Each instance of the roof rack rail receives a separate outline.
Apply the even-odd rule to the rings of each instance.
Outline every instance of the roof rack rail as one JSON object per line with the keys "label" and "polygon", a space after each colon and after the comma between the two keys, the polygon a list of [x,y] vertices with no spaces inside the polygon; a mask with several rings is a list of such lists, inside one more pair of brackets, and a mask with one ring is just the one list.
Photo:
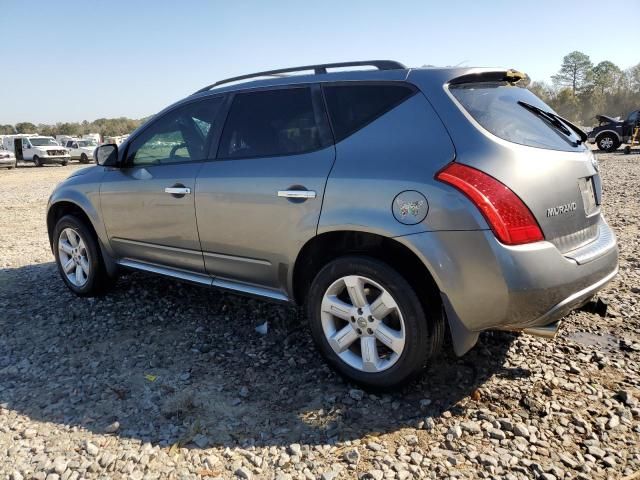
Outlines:
{"label": "roof rack rail", "polygon": [[313,70],[315,74],[326,74],[328,68],[338,68],[364,66],[371,66],[375,67],[379,70],[389,70],[406,69],[407,67],[400,62],[389,60],[371,60],[369,61],[361,61],[321,64],[287,68],[260,72],[233,77],[218,81],[201,89],[194,93],[195,94],[207,91],[220,85],[246,79],[264,76],[275,76],[281,74],[309,70]]}

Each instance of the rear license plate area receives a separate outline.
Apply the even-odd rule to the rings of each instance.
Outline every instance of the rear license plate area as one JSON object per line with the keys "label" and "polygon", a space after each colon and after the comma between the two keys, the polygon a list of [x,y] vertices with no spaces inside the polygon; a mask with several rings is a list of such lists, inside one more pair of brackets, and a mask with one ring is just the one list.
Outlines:
{"label": "rear license plate area", "polygon": [[578,179],[578,184],[581,194],[583,202],[585,212],[586,216],[590,216],[597,212],[598,206],[596,199],[594,182],[592,177],[587,177]]}

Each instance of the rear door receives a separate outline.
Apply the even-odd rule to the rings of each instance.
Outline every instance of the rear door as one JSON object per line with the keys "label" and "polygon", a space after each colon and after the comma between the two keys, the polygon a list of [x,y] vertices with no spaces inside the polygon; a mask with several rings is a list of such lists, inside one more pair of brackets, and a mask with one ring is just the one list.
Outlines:
{"label": "rear door", "polygon": [[[456,142],[456,148],[460,147],[459,161],[475,166],[501,181],[517,194],[531,210],[543,231],[545,239],[555,244],[560,251],[568,252],[597,238],[600,215],[601,183],[594,156],[570,125],[553,117],[553,110],[528,90],[503,82],[488,81],[449,85],[449,90],[476,126],[490,133],[494,141],[488,151],[482,151],[470,138]],[[475,145],[473,152],[465,152],[466,144]],[[543,112],[551,112],[551,117]]]}
{"label": "rear door", "polygon": [[327,177],[334,161],[335,153],[319,87],[315,84],[239,93],[233,97],[219,144],[216,161],[205,164],[199,174],[196,183],[196,214],[206,270],[223,287],[225,281],[242,282],[276,290],[286,283],[287,273],[300,249],[316,232]]}

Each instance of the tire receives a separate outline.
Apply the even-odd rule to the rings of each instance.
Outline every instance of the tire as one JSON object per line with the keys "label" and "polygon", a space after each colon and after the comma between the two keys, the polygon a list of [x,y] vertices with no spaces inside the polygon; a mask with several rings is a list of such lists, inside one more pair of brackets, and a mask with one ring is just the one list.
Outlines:
{"label": "tire", "polygon": [[618,149],[621,144],[618,138],[614,135],[610,133],[605,133],[597,137],[596,143],[599,149],[599,150],[607,152],[612,152]]}
{"label": "tire", "polygon": [[631,148],[628,144],[627,146],[625,146],[624,150],[624,154],[628,155],[629,154],[631,153]]}
{"label": "tire", "polygon": [[68,165],[68,161],[63,161],[59,164],[61,164],[61,166],[66,166]]}
{"label": "tire", "polygon": [[42,162],[37,155],[34,155],[33,158],[33,162],[36,167],[41,167],[43,166]]}
{"label": "tire", "polygon": [[[78,296],[94,296],[102,293],[113,284],[114,279],[109,277],[106,270],[95,234],[83,221],[73,215],[66,215],[58,220],[53,232],[53,246],[56,263],[61,277],[69,289]],[[70,274],[65,273],[63,263],[74,257],[80,261],[71,265]],[[75,245],[70,236],[70,231],[75,232],[81,241]],[[65,250],[70,246],[77,250],[72,254]],[[86,271],[81,265],[87,266]],[[78,266],[81,270],[79,273]]]}
{"label": "tire", "polygon": [[80,163],[86,164],[90,162],[89,161],[88,158],[86,154],[82,153],[80,159]]}
{"label": "tire", "polygon": [[[444,319],[441,308],[430,308],[429,319],[425,314],[425,309],[414,289],[402,275],[385,263],[369,257],[359,256],[345,256],[332,261],[319,272],[313,281],[307,297],[307,311],[312,336],[317,347],[331,366],[343,376],[369,390],[386,390],[400,386],[410,381],[423,371],[429,360],[439,351],[444,335]],[[368,315],[380,310],[374,308],[369,310],[371,305],[376,306],[376,299],[382,298],[381,292],[389,295],[383,302],[389,305],[395,304],[395,309],[387,310],[391,313]],[[355,278],[357,286],[362,284],[365,297],[355,303],[346,287],[347,282],[353,284]],[[330,302],[338,300],[341,308],[340,317],[329,313]],[[362,352],[363,347],[375,354],[366,358],[373,358],[374,362],[365,362]],[[393,350],[381,342],[380,338],[395,338]],[[364,303],[365,307],[358,310],[353,304]],[[336,338],[348,347],[343,350]],[[348,332],[342,335],[334,335],[338,332]],[[349,313],[345,314],[345,303]],[[391,331],[394,335],[386,335]]]}

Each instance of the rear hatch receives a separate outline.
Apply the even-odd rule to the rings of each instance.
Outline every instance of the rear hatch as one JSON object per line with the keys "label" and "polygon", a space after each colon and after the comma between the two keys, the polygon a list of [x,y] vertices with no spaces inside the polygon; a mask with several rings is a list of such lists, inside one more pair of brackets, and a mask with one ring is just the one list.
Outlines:
{"label": "rear hatch", "polygon": [[552,242],[563,254],[597,239],[600,214],[601,184],[595,157],[585,144],[586,135],[571,123],[560,117],[547,105],[527,89],[515,85],[511,80],[494,77],[474,77],[474,81],[464,78],[450,83],[448,89],[458,105],[473,124],[484,133],[492,148],[480,155],[462,154],[459,160],[483,171],[503,183],[523,201],[535,217],[547,241]]}

